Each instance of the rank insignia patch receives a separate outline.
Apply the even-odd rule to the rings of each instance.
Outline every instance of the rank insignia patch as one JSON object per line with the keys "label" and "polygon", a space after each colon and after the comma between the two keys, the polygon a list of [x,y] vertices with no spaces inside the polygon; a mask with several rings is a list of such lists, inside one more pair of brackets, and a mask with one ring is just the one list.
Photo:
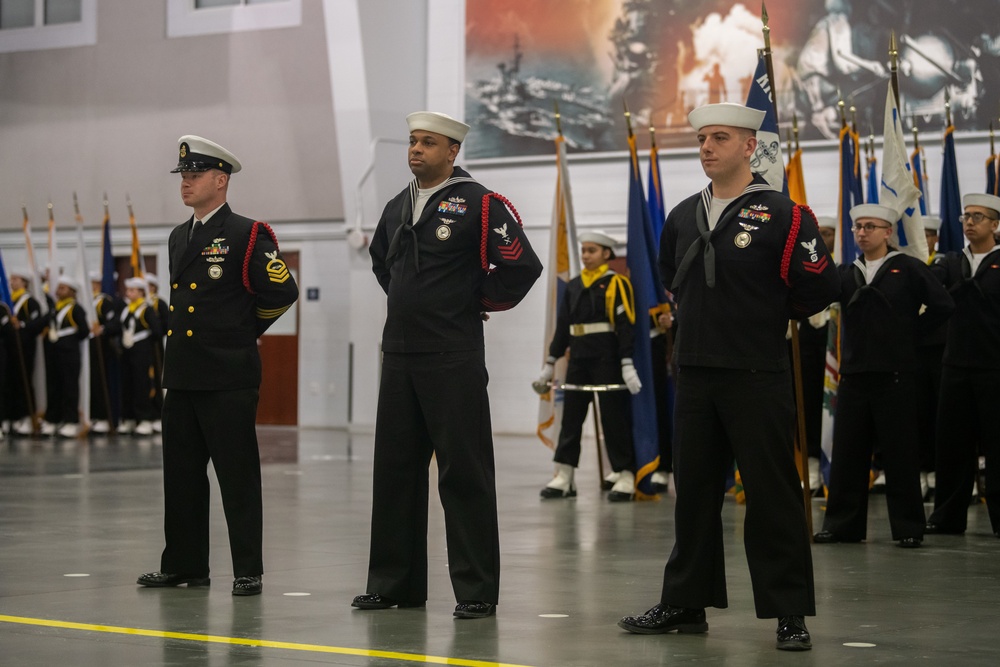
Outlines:
{"label": "rank insignia patch", "polygon": [[518,239],[514,239],[513,243],[507,246],[499,247],[498,250],[502,258],[508,261],[517,261],[523,253],[523,249]]}
{"label": "rank insignia patch", "polygon": [[757,222],[766,223],[770,221],[771,214],[750,207],[741,209],[738,217],[744,219],[752,220]]}
{"label": "rank insignia patch", "polygon": [[465,215],[467,208],[465,204],[453,202],[454,201],[442,201],[439,205],[437,209],[439,213],[443,213],[455,215]]}
{"label": "rank insignia patch", "polygon": [[511,240],[507,233],[507,223],[504,223],[501,227],[497,228],[493,228],[493,231],[501,236],[503,241],[506,245],[510,245]]}
{"label": "rank insignia patch", "polygon": [[816,250],[818,239],[813,239],[809,241],[800,242],[800,244],[809,254],[809,261],[803,261],[803,268],[807,271],[816,274],[821,273],[827,267],[828,263],[826,255],[820,256],[817,250]]}
{"label": "rank insignia patch", "polygon": [[269,280],[276,283],[284,283],[289,279],[290,275],[284,261],[278,258],[278,250],[264,254],[270,260],[266,266]]}

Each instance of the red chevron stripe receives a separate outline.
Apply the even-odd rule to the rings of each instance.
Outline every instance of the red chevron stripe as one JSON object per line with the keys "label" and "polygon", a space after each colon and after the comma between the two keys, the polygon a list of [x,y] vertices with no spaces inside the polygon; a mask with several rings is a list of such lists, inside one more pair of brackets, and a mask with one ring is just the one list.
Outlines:
{"label": "red chevron stripe", "polygon": [[822,256],[816,264],[809,263],[807,262],[803,262],[803,267],[806,271],[817,274],[822,273],[828,265],[828,262],[826,256]]}
{"label": "red chevron stripe", "polygon": [[512,245],[508,246],[502,246],[498,248],[500,255],[505,259],[511,261],[516,261],[523,254],[523,249],[519,242],[519,239],[515,239]]}

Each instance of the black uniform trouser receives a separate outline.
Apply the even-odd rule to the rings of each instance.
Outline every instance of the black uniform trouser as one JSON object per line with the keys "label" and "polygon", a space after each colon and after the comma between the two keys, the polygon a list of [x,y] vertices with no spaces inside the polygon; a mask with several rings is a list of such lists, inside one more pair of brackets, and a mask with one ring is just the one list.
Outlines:
{"label": "black uniform trouser", "polygon": [[917,382],[917,420],[919,436],[919,455],[920,471],[930,472],[935,470],[938,403],[940,394],[944,345],[928,345],[919,347],[916,366]]}
{"label": "black uniform trouser", "polygon": [[[598,392],[601,424],[609,461],[614,472],[625,470],[634,471],[634,454],[631,422],[630,393],[625,390]],[[554,456],[555,462],[577,467],[580,459],[582,432],[594,391],[563,391],[564,400],[559,439]],[[617,358],[599,358],[570,359],[567,370],[566,384],[623,384],[620,362]]]}
{"label": "black uniform trouser", "polygon": [[929,520],[945,531],[962,533],[967,527],[969,504],[978,467],[978,457],[980,450],[986,458],[986,482],[985,495],[993,532],[1000,531],[1000,434],[996,425],[997,399],[1000,394],[1000,373],[995,369],[977,369],[945,365],[943,371],[938,417],[935,508]]}
{"label": "black uniform trouser", "polygon": [[13,421],[30,416],[32,411],[29,407],[29,394],[31,405],[35,403],[33,375],[36,357],[37,343],[36,338],[19,331],[15,335],[20,336],[20,353],[15,340],[11,339],[8,358],[9,379],[7,383],[9,389],[10,403],[5,412],[6,417]]}
{"label": "black uniform trouser", "polygon": [[651,338],[652,369],[658,429],[658,438],[660,462],[657,471],[672,472],[673,414],[673,399],[670,385],[671,381],[668,364],[668,340],[673,332],[667,331]]}
{"label": "black uniform trouser", "polygon": [[122,411],[123,419],[151,421],[158,418],[158,412],[154,406],[154,387],[153,344],[150,339],[137,342],[132,348],[123,351],[122,392],[123,390]]}
{"label": "black uniform trouser", "polygon": [[914,373],[863,373],[841,376],[838,391],[828,500],[823,529],[844,540],[854,541],[866,539],[871,459],[875,446],[879,448],[886,477],[885,495],[893,540],[923,537],[925,520],[919,477],[919,460],[916,400],[917,393]]}
{"label": "black uniform trouser", "polygon": [[405,602],[419,603],[427,600],[427,536],[429,477],[428,468],[432,455],[436,456],[438,471],[438,491],[444,511],[449,571],[456,600],[498,603],[500,560],[494,461],[484,350],[418,354],[384,353],[376,422],[371,542],[367,591]]}
{"label": "black uniform trouser", "polygon": [[[800,335],[800,362],[802,381],[802,402],[808,457],[821,458],[823,404],[825,391],[826,353],[826,341],[818,338],[813,331],[805,335]],[[809,324],[805,323],[802,328],[813,328]]]}
{"label": "black uniform trouser", "polygon": [[811,555],[801,488],[794,461],[793,442],[794,411],[789,373],[682,366],[678,372],[675,417],[674,469],[677,491],[675,510],[676,543],[665,567],[661,603],[687,608],[728,607],[721,512],[725,496],[725,483],[735,455],[746,493],[744,540],[758,618],[816,614]]}
{"label": "black uniform trouser", "polygon": [[90,400],[91,418],[96,421],[101,420],[116,422],[114,418],[118,412],[120,383],[120,367],[118,354],[114,346],[106,336],[94,337],[89,341],[90,351]]}
{"label": "black uniform trouser", "polygon": [[254,388],[223,391],[198,391],[171,389],[165,395],[163,418],[163,454],[165,513],[164,528],[166,545],[161,558],[161,572],[207,577],[209,571],[209,519],[210,489],[206,466],[211,458],[218,479],[228,529],[234,577],[262,575],[262,500],[260,463],[255,423],[259,391]]}
{"label": "black uniform trouser", "polygon": [[46,356],[46,379],[49,384],[47,390],[47,405],[45,418],[50,424],[79,423],[79,383],[82,364],[79,340],[74,338],[70,344],[51,345]]}

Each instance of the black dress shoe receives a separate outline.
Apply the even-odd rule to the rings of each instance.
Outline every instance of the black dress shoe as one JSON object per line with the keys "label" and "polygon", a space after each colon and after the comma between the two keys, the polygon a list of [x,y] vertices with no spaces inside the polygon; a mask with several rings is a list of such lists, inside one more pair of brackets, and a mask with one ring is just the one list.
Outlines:
{"label": "black dress shoe", "polygon": [[927,522],[924,529],[925,534],[961,535],[964,535],[965,530],[950,530],[938,524],[931,522]]}
{"label": "black dress shoe", "polygon": [[387,609],[395,606],[399,608],[405,608],[424,607],[426,602],[408,602],[400,601],[382,596],[376,593],[357,595],[352,602],[350,606],[361,609],[374,610]]}
{"label": "black dress shoe", "polygon": [[660,634],[670,632],[675,630],[679,633],[705,633],[708,629],[704,609],[694,609],[674,607],[660,603],[656,605],[640,616],[625,616],[618,622],[618,626],[630,632],[640,634]]}
{"label": "black dress shoe", "polygon": [[544,487],[539,494],[542,499],[555,499],[577,497],[577,493],[575,486],[566,491],[560,489],[549,487]]}
{"label": "black dress shoe", "polygon": [[777,630],[776,634],[777,636],[776,648],[780,650],[795,651],[809,650],[812,648],[810,635],[805,625],[804,617],[800,616],[787,616],[779,618]]}
{"label": "black dress shoe", "polygon": [[836,535],[829,531],[823,530],[813,535],[813,539],[814,543],[819,544],[846,543],[858,543],[862,540],[852,540],[844,539]]}
{"label": "black dress shoe", "polygon": [[235,578],[233,585],[232,595],[237,596],[249,596],[262,594],[262,576],[244,576]]}
{"label": "black dress shoe", "polygon": [[159,571],[141,574],[136,581],[137,584],[146,587],[175,587],[186,583],[189,587],[210,586],[210,578],[206,576],[195,576],[180,574],[163,573]]}
{"label": "black dress shoe", "polygon": [[634,498],[634,494],[630,494],[622,492],[616,491],[611,491],[608,495],[608,502],[631,502]]}
{"label": "black dress shoe", "polygon": [[458,618],[468,619],[471,618],[483,618],[495,615],[496,604],[485,602],[474,602],[461,602],[457,604],[453,615]]}
{"label": "black dress shoe", "polygon": [[922,543],[922,539],[915,537],[909,537],[900,539],[897,543],[897,546],[901,548],[919,548]]}

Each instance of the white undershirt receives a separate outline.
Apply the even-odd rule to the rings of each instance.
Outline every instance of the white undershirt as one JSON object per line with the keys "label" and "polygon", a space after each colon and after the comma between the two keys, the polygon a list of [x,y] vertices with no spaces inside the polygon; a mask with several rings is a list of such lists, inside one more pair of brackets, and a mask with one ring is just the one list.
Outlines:
{"label": "white undershirt", "polygon": [[971,259],[970,263],[971,267],[971,275],[975,276],[983,259],[988,253],[970,253]]}
{"label": "white undershirt", "polygon": [[431,188],[424,189],[418,187],[416,200],[414,203],[412,222],[415,225],[420,218],[425,205],[430,198],[447,184],[447,180]]}
{"label": "white undershirt", "polygon": [[736,197],[725,199],[712,196],[710,208],[708,213],[707,220],[709,230],[714,230],[721,216],[729,204],[731,204],[736,198]]}
{"label": "white undershirt", "polygon": [[871,284],[872,280],[887,258],[887,255],[875,260],[865,260],[863,272],[865,278],[866,284]]}

